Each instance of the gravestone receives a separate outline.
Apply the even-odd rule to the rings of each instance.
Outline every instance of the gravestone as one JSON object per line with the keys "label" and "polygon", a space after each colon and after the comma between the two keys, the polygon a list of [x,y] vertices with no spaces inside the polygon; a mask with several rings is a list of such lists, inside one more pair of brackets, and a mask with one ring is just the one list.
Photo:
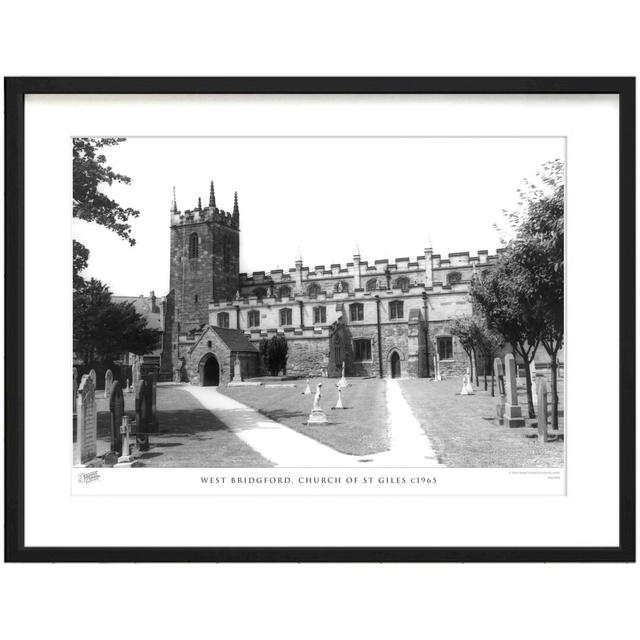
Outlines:
{"label": "gravestone", "polygon": [[154,374],[149,374],[139,381],[136,390],[135,406],[136,416],[136,442],[140,450],[148,450],[149,446],[148,434],[157,432],[158,425],[156,415],[156,403],[157,379]]}
{"label": "gravestone", "polygon": [[548,425],[547,386],[546,381],[543,377],[537,378],[537,394],[538,436],[538,440],[541,442],[548,442]]}
{"label": "gravestone", "polygon": [[94,369],[91,369],[89,373],[90,376],[92,377],[94,386],[94,391],[97,387],[97,375]]}
{"label": "gravestone", "polygon": [[499,425],[504,425],[505,396],[504,373],[504,367],[502,361],[498,356],[494,360],[494,374],[496,378],[499,396],[500,400],[496,406],[497,420]]}
{"label": "gravestone", "polygon": [[110,369],[108,369],[105,374],[105,378],[104,397],[109,399],[110,395],[111,389],[113,382],[113,375]]}
{"label": "gravestone", "polygon": [[316,392],[314,398],[314,402],[312,411],[308,419],[308,424],[327,424],[328,421],[325,412],[320,408],[321,391],[322,383],[318,383],[316,388]]}
{"label": "gravestone", "polygon": [[303,393],[305,395],[310,395],[311,393],[311,391],[309,383],[309,379],[307,379],[306,382],[306,387]]}
{"label": "gravestone", "polygon": [[506,395],[504,419],[507,426],[512,428],[525,426],[525,422],[522,416],[522,408],[518,403],[516,373],[516,363],[513,354],[509,353],[505,356],[505,387]]}
{"label": "gravestone", "polygon": [[342,362],[341,373],[341,377],[338,383],[339,388],[345,388],[348,386],[347,383],[345,376],[345,361]]}
{"label": "gravestone", "polygon": [[238,382],[243,381],[243,379],[241,371],[241,364],[240,359],[238,355],[236,355],[234,366],[233,380],[234,382]]}
{"label": "gravestone", "polygon": [[125,467],[132,467],[135,463],[130,454],[130,442],[129,438],[130,434],[130,426],[128,416],[123,416],[122,423],[119,429],[120,430],[123,444],[122,449],[122,453],[114,467],[118,468]]}
{"label": "gravestone", "polygon": [[135,389],[135,404],[136,424],[135,428],[136,434],[136,445],[140,451],[147,451],[149,448],[149,443],[147,426],[148,418],[148,410],[146,385],[144,380],[140,380]]}
{"label": "gravestone", "polygon": [[73,367],[72,376],[72,391],[73,395],[72,400],[72,409],[74,416],[76,413],[76,404],[78,388],[78,372],[76,367]]}
{"label": "gravestone", "polygon": [[468,385],[467,374],[464,374],[462,380],[462,388],[459,394],[460,395],[469,395],[468,389]]}
{"label": "gravestone", "polygon": [[111,451],[118,453],[122,452],[122,438],[120,429],[124,413],[124,398],[122,389],[119,381],[114,381],[110,388],[109,406],[111,422]]}
{"label": "gravestone", "polygon": [[91,460],[96,457],[97,449],[97,414],[95,396],[95,386],[92,375],[83,375],[78,391],[76,413],[77,411],[77,440],[76,453],[74,461],[75,464],[83,464]]}

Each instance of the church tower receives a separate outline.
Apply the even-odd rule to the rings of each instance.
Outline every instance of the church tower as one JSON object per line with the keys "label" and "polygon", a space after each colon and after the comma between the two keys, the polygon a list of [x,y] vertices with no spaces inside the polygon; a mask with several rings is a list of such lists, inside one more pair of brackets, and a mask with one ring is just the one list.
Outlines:
{"label": "church tower", "polygon": [[233,213],[217,208],[213,181],[211,181],[208,206],[203,207],[200,197],[196,208],[179,212],[174,191],[170,212],[170,290],[174,298],[174,311],[171,318],[166,319],[172,324],[171,333],[175,353],[178,335],[187,333],[209,323],[208,304],[212,301],[223,301],[234,297],[239,287],[239,211],[237,191],[234,198]]}

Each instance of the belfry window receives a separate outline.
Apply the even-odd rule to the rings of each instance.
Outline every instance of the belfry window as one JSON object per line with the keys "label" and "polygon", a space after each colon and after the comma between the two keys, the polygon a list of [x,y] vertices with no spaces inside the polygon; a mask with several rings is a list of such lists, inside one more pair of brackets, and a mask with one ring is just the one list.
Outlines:
{"label": "belfry window", "polygon": [[278,293],[278,297],[281,298],[286,297],[290,297],[291,295],[291,288],[288,286],[284,285],[279,288]]}
{"label": "belfry window", "polygon": [[313,298],[317,297],[321,292],[322,291],[320,285],[317,284],[313,284],[309,286],[308,291],[308,295]]}
{"label": "belfry window", "polygon": [[279,311],[280,322],[280,326],[287,326],[292,324],[292,310],[289,308],[284,308]]}
{"label": "belfry window", "polygon": [[223,328],[229,328],[229,314],[226,312],[221,312],[217,314],[217,326]]}
{"label": "belfry window", "polygon": [[408,291],[410,284],[410,282],[408,278],[404,277],[400,277],[395,280],[394,284],[394,288],[399,288],[404,292]]}
{"label": "belfry window", "polygon": [[189,240],[189,258],[191,259],[198,258],[199,254],[199,247],[198,236],[195,232],[190,235]]}
{"label": "belfry window", "polygon": [[462,279],[462,276],[460,272],[452,272],[448,274],[447,279],[447,283],[450,285],[458,283],[460,283]]}

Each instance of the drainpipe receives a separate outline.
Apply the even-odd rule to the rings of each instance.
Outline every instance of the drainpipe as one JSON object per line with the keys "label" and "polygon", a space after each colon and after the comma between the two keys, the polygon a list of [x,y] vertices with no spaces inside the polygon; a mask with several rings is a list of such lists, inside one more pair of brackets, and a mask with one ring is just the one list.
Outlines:
{"label": "drainpipe", "polygon": [[303,300],[299,300],[300,316],[300,328],[304,330],[304,304]]}
{"label": "drainpipe", "polygon": [[425,327],[425,345],[426,367],[426,377],[428,378],[430,375],[429,351],[428,318],[427,295],[426,291],[422,292],[423,302],[424,315]]}
{"label": "drainpipe", "polygon": [[377,315],[377,328],[378,346],[379,368],[379,376],[382,380],[383,376],[382,348],[381,339],[381,333],[380,310],[380,297],[376,295],[375,297],[376,301],[377,309],[376,307]]}
{"label": "drainpipe", "polygon": [[236,329],[240,330],[240,309],[239,305],[237,305],[235,306],[236,312]]}

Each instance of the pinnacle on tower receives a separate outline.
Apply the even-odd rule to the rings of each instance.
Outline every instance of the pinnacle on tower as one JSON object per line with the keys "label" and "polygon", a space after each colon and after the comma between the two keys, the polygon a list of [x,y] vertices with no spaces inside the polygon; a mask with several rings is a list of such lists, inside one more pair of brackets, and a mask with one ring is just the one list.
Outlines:
{"label": "pinnacle on tower", "polygon": [[210,184],[209,206],[209,207],[214,208],[216,208],[214,185],[213,181],[211,181]]}
{"label": "pinnacle on tower", "polygon": [[197,210],[200,211],[202,210],[201,199],[202,198],[198,197],[198,201]]}
{"label": "pinnacle on tower", "polygon": [[176,191],[174,185],[173,190],[173,199],[171,207],[171,212],[173,213],[177,213]]}
{"label": "pinnacle on tower", "polygon": [[299,246],[298,245],[297,249],[295,261],[297,263],[302,263],[303,260],[302,259],[301,250]]}
{"label": "pinnacle on tower", "polygon": [[237,190],[234,195],[234,200],[233,215],[238,216],[239,216],[239,210],[238,201]]}

